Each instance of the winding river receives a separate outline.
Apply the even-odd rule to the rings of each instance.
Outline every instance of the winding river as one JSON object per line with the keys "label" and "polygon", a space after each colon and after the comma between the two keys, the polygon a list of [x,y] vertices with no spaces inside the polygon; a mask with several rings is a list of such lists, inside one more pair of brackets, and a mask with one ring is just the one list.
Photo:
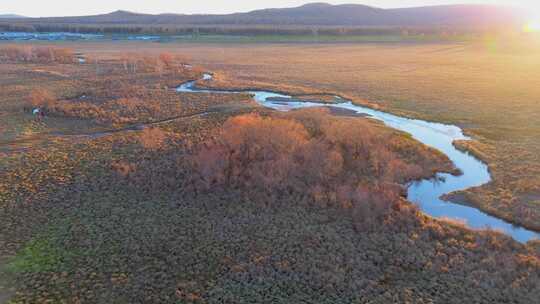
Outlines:
{"label": "winding river", "polygon": [[[177,92],[192,93],[220,93],[224,94],[237,93],[247,93],[252,94],[255,101],[266,107],[281,111],[312,107],[333,107],[350,110],[360,114],[368,115],[372,118],[381,121],[390,127],[407,133],[417,140],[444,153],[464,174],[457,176],[445,173],[438,173],[436,178],[423,180],[411,183],[408,187],[408,200],[419,205],[423,212],[436,218],[449,218],[464,221],[469,227],[479,229],[489,228],[503,232],[520,242],[524,243],[530,240],[540,238],[540,233],[520,227],[514,225],[469,206],[444,201],[439,197],[453,192],[483,185],[492,181],[487,165],[466,152],[460,151],[454,147],[453,142],[457,140],[471,140],[456,126],[401,117],[388,113],[352,104],[351,101],[342,99],[337,103],[331,104],[320,102],[301,102],[290,96],[267,91],[229,91],[197,88],[195,80],[183,84],[177,88]],[[212,79],[212,74],[204,74],[203,80],[208,81]]]}

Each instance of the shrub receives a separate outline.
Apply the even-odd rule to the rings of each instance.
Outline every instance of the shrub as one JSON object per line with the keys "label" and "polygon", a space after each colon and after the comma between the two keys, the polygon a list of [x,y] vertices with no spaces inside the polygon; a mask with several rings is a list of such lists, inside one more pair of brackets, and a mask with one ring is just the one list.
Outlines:
{"label": "shrub", "polygon": [[225,124],[219,138],[203,147],[196,158],[197,165],[200,170],[202,180],[210,187],[216,184],[232,187],[247,186],[270,188],[284,186],[298,164],[294,159],[300,151],[308,142],[308,133],[302,125],[296,122],[284,119],[264,118],[254,114],[248,114],[229,119]]}
{"label": "shrub", "polygon": [[[426,167],[407,164],[404,157],[395,146],[395,137],[408,139],[363,119],[336,118],[321,110],[310,110],[308,116],[303,113],[274,114],[267,116],[256,114],[246,114],[230,118],[208,139],[189,149],[189,153],[179,154],[167,143],[175,140],[158,128],[146,128],[137,140],[145,149],[145,160],[127,170],[120,166],[118,171],[132,183],[140,190],[149,192],[180,188],[194,195],[207,193],[210,188],[215,195],[242,197],[257,203],[281,205],[286,204],[303,204],[321,207],[336,207],[343,210],[349,210],[357,229],[369,230],[382,222],[390,222],[389,228],[401,230],[417,224],[416,208],[402,200],[405,189],[401,184],[416,178],[430,176],[432,164]],[[417,144],[418,157],[430,154]],[[425,157],[424,162],[432,159]]]}
{"label": "shrub", "polygon": [[[446,163],[440,158],[432,157],[433,151],[415,143],[409,138],[398,133],[392,132],[366,119],[332,117],[327,110],[313,109],[283,114],[274,114],[268,117],[252,114],[237,116],[227,120],[218,135],[204,143],[193,157],[194,171],[193,178],[196,189],[219,191],[240,191],[252,200],[276,203],[304,203],[327,207],[332,206],[351,211],[357,229],[370,229],[384,221],[391,222],[390,228],[400,230],[418,224],[418,209],[400,198],[407,192],[402,184],[412,180],[432,176],[434,168]],[[417,164],[409,164],[412,154]]]}
{"label": "shrub", "polygon": [[166,133],[158,128],[145,128],[141,133],[139,139],[140,143],[145,149],[154,150],[158,150],[164,146],[166,138]]}
{"label": "shrub", "polygon": [[181,70],[184,59],[182,56],[175,56],[170,53],[162,53],[157,56],[153,55],[144,55],[131,53],[127,53],[122,55],[120,59],[122,63],[123,67],[126,72],[156,72],[160,74],[167,72],[176,72]]}
{"label": "shrub", "polygon": [[166,68],[172,68],[175,60],[173,55],[170,53],[161,53],[159,56],[159,60],[164,64]]}
{"label": "shrub", "polygon": [[418,175],[422,168],[408,166],[381,140],[368,121],[335,119],[323,111],[312,111],[308,117],[303,114],[293,114],[283,117],[263,117],[256,114],[249,114],[230,118],[224,125],[219,135],[205,144],[193,158],[199,177],[199,185],[204,188],[240,189],[249,195],[273,197],[304,197],[309,202],[327,206],[331,205],[355,209],[358,217],[380,221],[394,209],[399,209],[399,197],[403,189],[398,183]]}
{"label": "shrub", "polygon": [[74,63],[76,60],[74,53],[71,49],[54,47],[44,46],[34,47],[9,45],[11,46],[0,47],[0,62],[9,62],[46,63]]}
{"label": "shrub", "polygon": [[39,88],[31,91],[28,98],[30,104],[34,107],[50,107],[53,103],[55,100],[55,98],[50,91],[49,91],[45,89]]}

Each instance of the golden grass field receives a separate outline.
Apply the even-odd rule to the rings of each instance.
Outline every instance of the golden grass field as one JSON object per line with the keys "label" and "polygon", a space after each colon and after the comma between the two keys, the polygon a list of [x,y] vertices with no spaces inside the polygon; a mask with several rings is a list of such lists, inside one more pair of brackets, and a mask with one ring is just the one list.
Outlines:
{"label": "golden grass field", "polygon": [[115,44],[81,43],[71,46],[82,52],[104,55],[133,50],[152,52],[171,51],[185,55],[195,64],[201,65],[218,74],[219,85],[242,87],[254,86],[287,91],[292,93],[319,92],[335,93],[349,97],[360,103],[367,103],[395,113],[430,120],[460,125],[477,142],[461,144],[488,163],[495,179],[491,184],[462,193],[470,203],[507,220],[540,230],[540,55],[538,43],[489,41],[464,44],[409,44],[405,43],[365,44],[169,44],[123,43]]}

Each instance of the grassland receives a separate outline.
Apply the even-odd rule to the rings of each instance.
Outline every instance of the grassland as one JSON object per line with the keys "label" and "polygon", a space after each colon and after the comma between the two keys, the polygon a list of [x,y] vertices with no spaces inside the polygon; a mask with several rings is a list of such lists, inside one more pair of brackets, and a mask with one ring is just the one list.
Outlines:
{"label": "grassland", "polygon": [[[459,125],[476,140],[471,143],[456,143],[461,147],[474,153],[489,164],[494,180],[488,185],[448,197],[473,205],[507,220],[534,229],[540,229],[540,169],[539,164],[540,140],[540,90],[537,84],[540,80],[540,46],[536,37],[524,36],[511,39],[493,39],[464,43],[442,43],[326,44],[256,44],[252,45],[218,44],[136,44],[147,52],[171,51],[190,56],[192,61],[218,73],[219,85],[239,88],[256,86],[276,90],[300,93],[336,93],[353,99],[357,102],[408,116]],[[104,46],[97,44],[85,44],[77,46],[81,50],[103,54],[116,54],[131,45]]]}
{"label": "grassland", "polygon": [[[432,175],[435,170],[452,171],[452,166],[444,156],[380,124],[361,117],[335,117],[324,111],[312,110],[281,114],[260,108],[245,95],[178,94],[172,90],[173,84],[200,77],[202,69],[155,69],[155,57],[111,52],[93,52],[94,62],[86,64],[1,63],[2,104],[2,128],[10,131],[2,133],[0,189],[0,249],[2,284],[8,274],[17,291],[11,303],[282,303],[301,302],[334,303],[386,303],[391,302],[438,303],[462,303],[464,299],[481,303],[505,302],[532,303],[539,293],[540,263],[538,242],[520,244],[496,232],[471,230],[456,222],[433,220],[399,197],[399,182]],[[49,113],[41,123],[28,115],[31,91],[46,89],[55,97],[41,105]],[[146,128],[130,128],[171,117],[176,119]],[[301,92],[313,94],[316,90],[294,84]]]}

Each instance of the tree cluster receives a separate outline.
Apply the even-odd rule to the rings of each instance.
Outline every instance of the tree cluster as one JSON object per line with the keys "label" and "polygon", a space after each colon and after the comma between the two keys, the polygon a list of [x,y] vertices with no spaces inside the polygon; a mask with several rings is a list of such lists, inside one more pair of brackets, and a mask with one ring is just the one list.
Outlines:
{"label": "tree cluster", "polygon": [[66,48],[43,46],[26,46],[8,45],[0,48],[0,63],[73,63],[77,60],[73,50]]}

